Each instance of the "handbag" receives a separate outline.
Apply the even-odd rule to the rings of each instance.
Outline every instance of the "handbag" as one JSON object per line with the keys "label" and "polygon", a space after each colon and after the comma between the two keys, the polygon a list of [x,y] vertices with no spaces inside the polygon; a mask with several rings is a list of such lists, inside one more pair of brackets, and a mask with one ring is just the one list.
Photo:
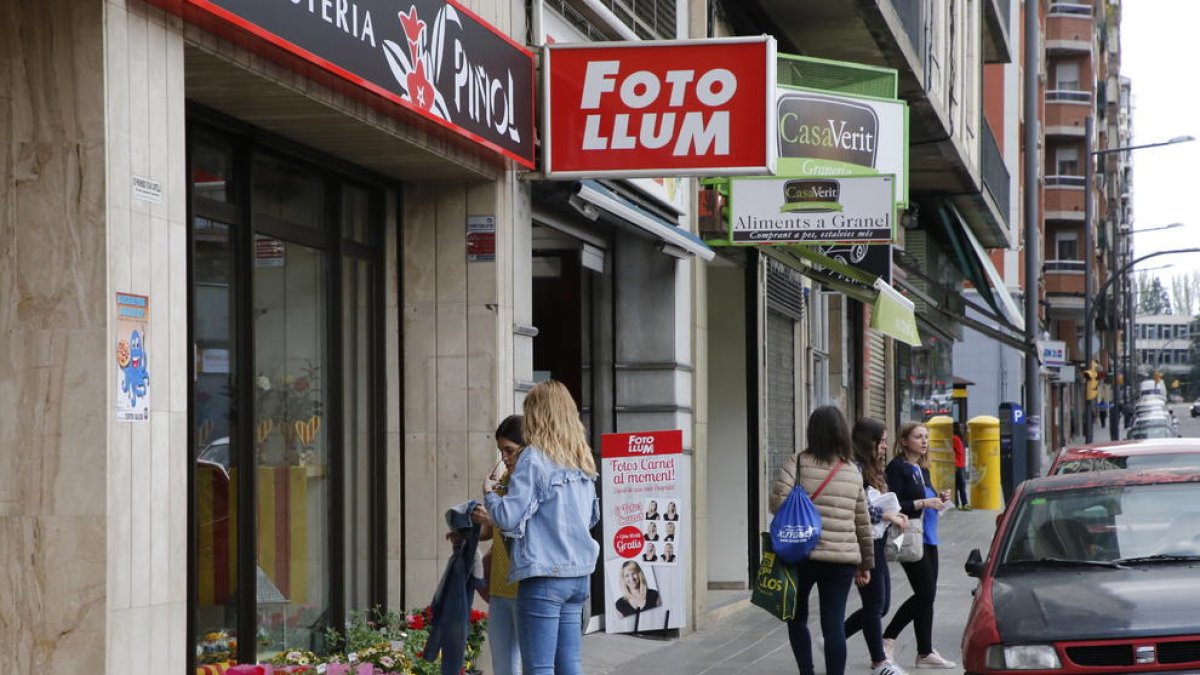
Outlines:
{"label": "handbag", "polygon": [[924,550],[923,541],[923,520],[919,518],[913,518],[909,520],[907,528],[902,532],[895,524],[889,525],[885,535],[885,552],[887,560],[903,563],[917,562],[922,559]]}
{"label": "handbag", "polygon": [[764,609],[780,620],[786,621],[795,617],[798,587],[795,567],[781,561],[773,551],[770,534],[761,532],[761,542],[762,552],[759,566],[752,590],[751,603]]}
{"label": "handbag", "polygon": [[[813,502],[823,491],[830,481],[845,463],[840,459],[832,469],[810,499],[798,479],[789,495],[773,518],[769,529],[772,547],[776,555],[785,562],[795,564],[807,558],[819,541],[822,530],[821,517]],[[801,471],[797,462],[797,474]]]}

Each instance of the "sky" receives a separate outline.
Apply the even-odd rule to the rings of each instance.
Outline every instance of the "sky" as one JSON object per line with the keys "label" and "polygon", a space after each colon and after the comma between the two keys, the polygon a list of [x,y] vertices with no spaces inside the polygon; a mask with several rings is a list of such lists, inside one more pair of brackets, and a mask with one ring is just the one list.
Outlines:
{"label": "sky", "polygon": [[[1197,138],[1197,142],[1133,151],[1132,225],[1135,231],[1180,222],[1186,226],[1168,230],[1135,234],[1134,253],[1139,257],[1148,253],[1187,247],[1200,247],[1200,138],[1200,53],[1197,49],[1200,0],[1125,0],[1121,1],[1122,75],[1130,79],[1133,94],[1132,145],[1153,143],[1188,134]],[[1138,264],[1138,269],[1172,265],[1149,273],[1161,276],[1169,289],[1169,277],[1200,271],[1200,253],[1161,256]]]}

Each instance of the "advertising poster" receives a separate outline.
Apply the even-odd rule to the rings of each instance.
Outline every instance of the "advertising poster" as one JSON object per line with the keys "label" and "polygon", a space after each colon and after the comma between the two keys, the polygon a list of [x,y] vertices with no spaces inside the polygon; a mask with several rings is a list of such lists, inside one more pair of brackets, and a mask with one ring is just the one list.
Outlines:
{"label": "advertising poster", "polygon": [[147,421],[149,417],[150,379],[148,368],[147,328],[149,319],[149,296],[117,293],[115,306],[117,333],[116,358],[116,421],[131,422]]}
{"label": "advertising poster", "polygon": [[694,522],[688,499],[690,482],[686,459],[682,452],[682,430],[668,430],[602,435],[603,558],[604,562],[606,633],[645,632],[684,627],[686,614],[684,572],[692,557],[690,528]]}

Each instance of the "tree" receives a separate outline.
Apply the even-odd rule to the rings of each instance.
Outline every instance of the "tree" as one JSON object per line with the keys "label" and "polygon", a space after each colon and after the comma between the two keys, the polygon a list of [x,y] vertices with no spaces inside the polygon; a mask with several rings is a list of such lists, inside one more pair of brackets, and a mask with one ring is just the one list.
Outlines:
{"label": "tree", "polygon": [[1163,285],[1160,278],[1155,277],[1146,284],[1143,276],[1139,275],[1139,313],[1146,315],[1168,315],[1172,313],[1171,301],[1166,289]]}
{"label": "tree", "polygon": [[1171,294],[1172,306],[1176,313],[1193,317],[1197,310],[1197,304],[1200,300],[1200,272],[1193,272],[1189,274],[1174,275],[1171,279]]}

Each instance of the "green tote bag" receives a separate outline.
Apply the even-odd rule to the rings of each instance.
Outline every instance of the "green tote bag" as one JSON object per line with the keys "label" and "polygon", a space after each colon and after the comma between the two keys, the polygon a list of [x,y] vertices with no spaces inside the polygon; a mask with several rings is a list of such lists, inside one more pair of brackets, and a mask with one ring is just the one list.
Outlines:
{"label": "green tote bag", "polygon": [[761,533],[762,554],[752,593],[751,602],[769,612],[778,619],[786,621],[792,619],[796,614],[797,591],[796,568],[777,558],[772,547],[770,533]]}

